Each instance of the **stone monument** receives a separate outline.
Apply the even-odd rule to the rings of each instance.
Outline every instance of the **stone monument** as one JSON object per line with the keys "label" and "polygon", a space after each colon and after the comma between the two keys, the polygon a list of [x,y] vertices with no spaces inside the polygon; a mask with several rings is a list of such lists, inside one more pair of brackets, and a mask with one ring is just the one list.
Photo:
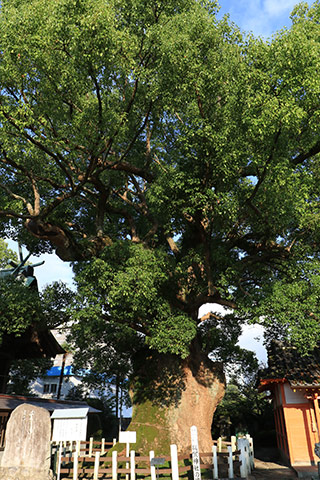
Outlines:
{"label": "stone monument", "polygon": [[7,425],[5,448],[1,461],[0,472],[0,480],[50,480],[53,478],[50,470],[50,447],[51,425],[50,415],[48,411],[42,408],[26,404],[22,404],[13,411]]}

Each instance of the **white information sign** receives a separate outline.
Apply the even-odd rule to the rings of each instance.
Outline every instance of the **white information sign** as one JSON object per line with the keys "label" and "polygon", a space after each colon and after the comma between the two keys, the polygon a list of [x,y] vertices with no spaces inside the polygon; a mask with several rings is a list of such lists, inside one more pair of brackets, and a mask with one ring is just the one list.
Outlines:
{"label": "white information sign", "polygon": [[127,444],[136,443],[136,432],[134,431],[120,431],[119,434],[119,443],[125,443]]}
{"label": "white information sign", "polygon": [[78,441],[76,440],[84,441],[86,440],[87,432],[87,428],[88,416],[87,418],[88,409],[66,409],[64,410],[55,410],[51,417],[53,420],[53,429],[52,440],[57,442],[62,441]]}
{"label": "white information sign", "polygon": [[197,427],[192,425],[191,430],[191,438],[192,454],[193,470],[193,474],[194,480],[201,480],[200,461],[198,442]]}

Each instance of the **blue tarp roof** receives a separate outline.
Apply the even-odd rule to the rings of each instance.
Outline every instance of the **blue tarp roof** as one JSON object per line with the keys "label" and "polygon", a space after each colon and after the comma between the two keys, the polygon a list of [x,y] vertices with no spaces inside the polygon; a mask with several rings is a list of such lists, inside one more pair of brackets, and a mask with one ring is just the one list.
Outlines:
{"label": "blue tarp roof", "polygon": [[[61,372],[61,367],[59,366],[54,366],[46,372],[46,376],[50,376],[51,377],[56,376],[60,376]],[[63,371],[64,376],[68,376],[73,375],[72,366],[65,366],[64,369],[64,373]]]}
{"label": "blue tarp roof", "polygon": [[[86,370],[82,369],[75,372],[72,366],[72,365],[68,366],[64,366],[64,376],[75,376],[82,377],[88,374],[90,374],[90,370]],[[60,377],[61,371],[61,366],[54,366],[46,372],[45,376],[48,377]],[[106,383],[112,384],[112,385],[116,383],[116,379],[114,376],[108,377],[104,374],[97,374],[97,378],[98,377]]]}

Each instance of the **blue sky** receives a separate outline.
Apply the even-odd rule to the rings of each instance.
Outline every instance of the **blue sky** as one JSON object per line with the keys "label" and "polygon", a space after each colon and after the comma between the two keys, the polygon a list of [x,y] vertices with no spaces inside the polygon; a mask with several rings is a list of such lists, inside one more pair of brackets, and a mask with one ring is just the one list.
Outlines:
{"label": "blue sky", "polygon": [[[294,6],[299,2],[295,0],[219,0],[220,8],[219,16],[228,13],[231,20],[239,26],[242,30],[247,32],[252,31],[255,35],[270,39],[271,35],[285,26],[290,27],[291,23],[290,14]],[[308,1],[307,3],[310,5],[314,2]]]}

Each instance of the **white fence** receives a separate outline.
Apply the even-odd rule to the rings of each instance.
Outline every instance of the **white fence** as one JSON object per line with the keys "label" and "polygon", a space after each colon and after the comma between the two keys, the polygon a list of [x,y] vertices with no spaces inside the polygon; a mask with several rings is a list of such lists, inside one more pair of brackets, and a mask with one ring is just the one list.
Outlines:
{"label": "white fence", "polygon": [[[117,451],[113,451],[111,456],[103,456],[107,453],[106,442],[95,442],[91,438],[89,442],[60,443],[56,446],[55,471],[57,480],[68,478],[75,480],[82,478],[97,480],[103,475],[114,480],[121,478],[136,480],[136,476],[149,476],[152,480],[156,480],[158,474],[165,474],[173,480],[179,480],[179,475],[191,470],[195,471],[192,461],[192,455],[178,455],[176,445],[171,445],[169,456],[155,457],[153,450],[145,457],[136,455],[135,451],[131,450],[128,456],[119,456]],[[201,469],[212,470],[213,479],[226,478],[226,473],[229,479],[246,479],[254,467],[253,458],[253,443],[251,438],[249,436],[236,440],[234,436],[230,442],[223,442],[219,439],[215,441],[211,452],[199,452],[200,463],[197,478],[201,478]],[[182,462],[186,465],[181,466]]]}

